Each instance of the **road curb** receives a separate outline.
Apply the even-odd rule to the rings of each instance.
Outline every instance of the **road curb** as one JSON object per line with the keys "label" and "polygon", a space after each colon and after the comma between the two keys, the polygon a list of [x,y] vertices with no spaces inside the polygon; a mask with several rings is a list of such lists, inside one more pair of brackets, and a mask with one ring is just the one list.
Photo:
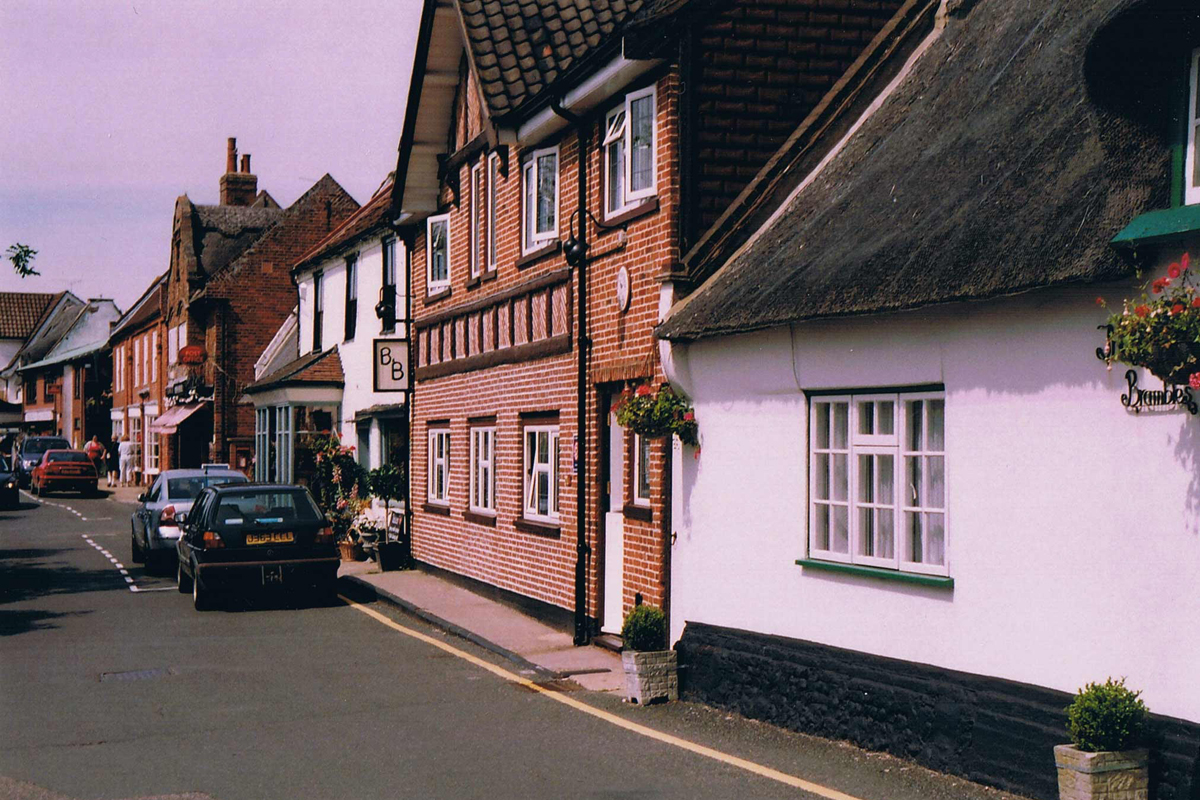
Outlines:
{"label": "road curb", "polygon": [[557,671],[550,670],[526,659],[518,654],[475,633],[440,617],[393,593],[357,575],[343,575],[340,579],[350,581],[406,612],[450,634],[466,640],[511,662],[524,671],[535,673],[539,679],[548,680],[558,679],[562,677]]}

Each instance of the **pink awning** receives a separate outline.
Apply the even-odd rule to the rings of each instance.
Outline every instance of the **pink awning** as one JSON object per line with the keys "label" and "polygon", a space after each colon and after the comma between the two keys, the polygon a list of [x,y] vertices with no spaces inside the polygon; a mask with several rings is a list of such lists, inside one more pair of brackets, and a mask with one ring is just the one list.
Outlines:
{"label": "pink awning", "polygon": [[175,405],[153,421],[148,429],[155,432],[169,434],[174,434],[181,423],[206,404],[202,402],[182,405]]}

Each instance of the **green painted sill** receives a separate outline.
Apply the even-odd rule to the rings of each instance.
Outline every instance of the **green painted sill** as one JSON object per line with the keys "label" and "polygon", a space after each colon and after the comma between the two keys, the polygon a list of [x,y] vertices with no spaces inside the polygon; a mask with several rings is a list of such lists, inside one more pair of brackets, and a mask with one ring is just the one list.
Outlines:
{"label": "green painted sill", "polygon": [[1200,233],[1200,203],[1146,212],[1136,217],[1110,241],[1112,245],[1119,248],[1135,249],[1141,246],[1166,242],[1191,234]]}
{"label": "green painted sill", "polygon": [[873,567],[810,559],[798,559],[795,563],[807,569],[807,568],[913,584],[930,587],[953,589],[954,585],[954,578],[911,573]]}

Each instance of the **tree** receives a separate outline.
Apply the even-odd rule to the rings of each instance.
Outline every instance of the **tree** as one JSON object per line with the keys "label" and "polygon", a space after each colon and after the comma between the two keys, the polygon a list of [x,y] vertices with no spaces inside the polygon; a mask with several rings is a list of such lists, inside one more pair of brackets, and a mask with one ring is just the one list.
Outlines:
{"label": "tree", "polygon": [[34,250],[25,244],[15,243],[7,249],[6,254],[13,266],[16,273],[22,278],[37,275],[41,274],[32,268],[31,264],[38,251]]}

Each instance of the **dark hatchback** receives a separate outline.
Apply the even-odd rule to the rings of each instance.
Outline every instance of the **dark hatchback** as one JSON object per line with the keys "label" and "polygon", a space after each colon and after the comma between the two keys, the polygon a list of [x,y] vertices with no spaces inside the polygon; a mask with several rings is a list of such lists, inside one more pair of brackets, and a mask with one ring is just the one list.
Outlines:
{"label": "dark hatchback", "polygon": [[315,588],[322,595],[331,596],[335,589],[340,558],[329,523],[306,487],[290,485],[230,484],[205,488],[195,499],[177,545],[177,582],[180,593],[191,592],[197,611],[210,607],[218,591],[238,585],[244,586]]}
{"label": "dark hatchback", "polygon": [[18,479],[8,460],[0,454],[0,508],[17,508],[19,504]]}

